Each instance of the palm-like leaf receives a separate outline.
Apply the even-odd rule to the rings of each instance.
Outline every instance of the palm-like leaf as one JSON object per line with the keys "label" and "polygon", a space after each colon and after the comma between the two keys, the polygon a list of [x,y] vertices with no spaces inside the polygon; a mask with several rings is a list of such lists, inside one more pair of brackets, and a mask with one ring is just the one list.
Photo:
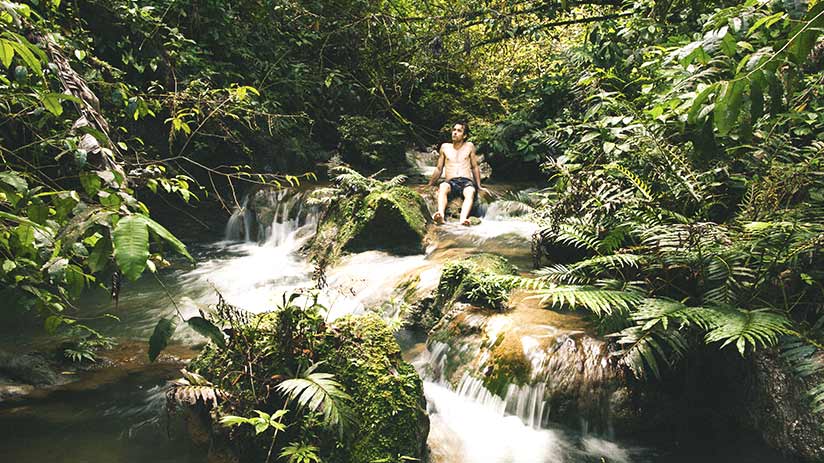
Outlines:
{"label": "palm-like leaf", "polygon": [[628,313],[632,307],[643,299],[643,295],[635,290],[609,289],[593,286],[566,285],[549,287],[536,290],[533,297],[541,298],[541,303],[556,306],[566,306],[576,308],[585,308],[598,315],[610,315],[614,313]]}
{"label": "palm-like leaf", "polygon": [[739,309],[727,306],[705,307],[702,313],[702,317],[706,324],[708,331],[705,337],[706,343],[721,342],[724,347],[734,342],[739,352],[743,355],[747,346],[754,348],[775,345],[779,336],[788,332],[790,321],[784,315],[765,310],[749,310]]}
{"label": "palm-like leaf", "polygon": [[323,416],[324,423],[330,426],[338,426],[341,433],[349,419],[347,402],[351,400],[350,396],[344,392],[343,387],[340,383],[334,380],[334,375],[329,373],[316,372],[322,361],[311,366],[299,377],[286,380],[277,385],[277,389],[285,395],[289,401],[297,403],[300,408],[307,409],[313,412],[320,412]]}
{"label": "palm-like leaf", "polygon": [[622,347],[618,354],[621,358],[621,362],[629,368],[637,378],[642,378],[646,376],[646,371],[651,371],[655,377],[660,377],[660,370],[659,363],[663,362],[669,367],[682,358],[688,347],[687,343],[681,332],[673,330],[669,331],[660,327],[646,330],[639,326],[634,326],[625,329],[616,335],[618,342]]}

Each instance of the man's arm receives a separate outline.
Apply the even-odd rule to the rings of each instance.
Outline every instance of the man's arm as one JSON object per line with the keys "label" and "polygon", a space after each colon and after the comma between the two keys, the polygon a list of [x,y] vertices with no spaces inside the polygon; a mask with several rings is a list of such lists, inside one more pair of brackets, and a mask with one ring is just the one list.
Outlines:
{"label": "man's arm", "polygon": [[471,167],[477,189],[480,191],[482,189],[481,182],[481,178],[478,160],[477,159],[476,150],[474,145],[472,143],[470,153],[470,159]]}
{"label": "man's arm", "polygon": [[436,181],[441,177],[444,168],[445,162],[445,157],[444,152],[442,146],[439,150],[439,156],[436,167],[435,171],[432,176],[428,182],[429,186],[434,186]]}

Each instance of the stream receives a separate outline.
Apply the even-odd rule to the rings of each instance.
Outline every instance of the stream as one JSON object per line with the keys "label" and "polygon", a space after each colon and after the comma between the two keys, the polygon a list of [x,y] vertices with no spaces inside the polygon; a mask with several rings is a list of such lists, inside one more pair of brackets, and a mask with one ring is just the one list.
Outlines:
{"label": "stream", "polygon": [[[217,302],[216,290],[230,303],[254,312],[268,311],[278,304],[284,292],[312,286],[313,267],[300,256],[299,250],[312,235],[319,217],[317,210],[306,205],[306,193],[271,192],[266,199],[273,209],[271,224],[253,228],[243,209],[231,216],[219,241],[188,244],[198,263],[193,267],[171,269],[160,272],[165,290],[151,277],[125,286],[116,312],[121,321],[100,321],[99,328],[121,340],[120,352],[138,350],[133,359],[124,358],[122,365],[80,373],[82,380],[19,400],[0,403],[0,454],[5,462],[204,462],[205,453],[186,444],[179,422],[165,413],[165,384],[179,375],[180,361],[193,355],[187,346],[195,347],[205,340],[181,326],[173,338],[173,359],[151,364],[145,363],[145,343],[158,319],[175,313],[166,293],[173,295],[184,317],[197,316],[199,308]],[[429,442],[432,463],[553,463],[686,461],[775,462],[784,460],[742,438],[742,443],[675,449],[665,443],[651,444],[639,436],[636,442],[617,441],[608,434],[591,434],[584,419],[576,430],[548,422],[541,389],[514,387],[504,399],[487,392],[478,380],[467,375],[456,388],[432,372],[431,363],[444,361],[436,343],[427,347],[420,334],[403,331],[397,334],[406,356],[423,376],[431,423]],[[536,226],[518,218],[504,203],[491,203],[480,225],[467,228],[450,223],[432,230],[426,254],[398,257],[375,250],[348,256],[327,274],[328,287],[319,300],[330,309],[329,319],[378,307],[386,313],[391,312],[393,288],[407,275],[419,275],[418,289],[435,288],[443,263],[480,250],[503,255],[524,271],[531,266],[530,237]],[[100,312],[113,310],[108,296],[101,291],[85,297],[82,304]]]}

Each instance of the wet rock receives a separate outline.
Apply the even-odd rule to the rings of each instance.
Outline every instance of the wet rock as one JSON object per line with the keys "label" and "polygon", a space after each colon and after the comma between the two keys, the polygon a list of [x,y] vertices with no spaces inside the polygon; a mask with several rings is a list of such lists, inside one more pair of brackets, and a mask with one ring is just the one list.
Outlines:
{"label": "wet rock", "polygon": [[377,249],[388,251],[398,254],[415,254],[423,251],[427,223],[431,221],[425,203],[419,194],[408,188],[400,186],[385,190],[373,192],[367,195],[355,195],[341,199],[331,204],[325,216],[321,221],[317,233],[309,246],[310,257],[324,259],[328,262],[334,262],[344,251],[355,252]]}
{"label": "wet rock", "polygon": [[812,413],[806,394],[810,386],[794,374],[775,348],[755,352],[746,360],[738,371],[742,374],[736,378],[729,378],[732,384],[740,385],[733,389],[735,398],[730,402],[738,405],[730,410],[745,426],[758,434],[771,446],[785,453],[800,457],[807,461],[824,461],[824,431],[820,417]]}
{"label": "wet rock", "polygon": [[464,259],[447,263],[443,268],[437,289],[430,295],[416,300],[404,320],[406,326],[429,331],[446,316],[454,307],[456,303],[466,303],[499,311],[506,309],[506,303],[512,283],[504,277],[516,274],[516,268],[508,262],[505,258],[491,254],[479,253]]}
{"label": "wet rock", "polygon": [[2,378],[0,378],[0,402],[11,400],[26,396],[30,394],[35,390],[34,386],[26,384],[22,384],[11,382]]}
{"label": "wet rock", "polygon": [[5,377],[11,380],[28,385],[40,386],[44,386],[56,384],[60,379],[60,375],[54,369],[48,360],[41,355],[33,354],[25,354],[21,355],[0,351],[0,376]]}
{"label": "wet rock", "polygon": [[402,359],[400,349],[394,337],[383,320],[374,314],[360,317],[345,317],[336,321],[333,327],[334,339],[324,344],[321,355],[338,374],[337,378],[355,400],[354,405],[360,424],[353,440],[346,444],[338,458],[333,457],[329,461],[348,461],[354,463],[368,463],[376,461],[391,461],[399,455],[422,459],[425,453],[429,424],[421,379],[413,367]]}
{"label": "wet rock", "polygon": [[429,350],[434,353],[427,367],[431,376],[449,384],[459,390],[471,391],[480,397],[484,394],[498,396],[505,404],[506,412],[519,416],[525,423],[539,425],[553,422],[575,427],[588,422],[588,431],[621,435],[631,435],[645,429],[652,429],[671,417],[659,409],[667,410],[670,402],[661,394],[649,393],[647,385],[638,385],[625,370],[612,361],[608,342],[588,333],[586,324],[576,315],[558,313],[544,309],[522,292],[516,291],[509,298],[510,311],[500,312],[471,305],[458,306],[434,327],[429,336]]}

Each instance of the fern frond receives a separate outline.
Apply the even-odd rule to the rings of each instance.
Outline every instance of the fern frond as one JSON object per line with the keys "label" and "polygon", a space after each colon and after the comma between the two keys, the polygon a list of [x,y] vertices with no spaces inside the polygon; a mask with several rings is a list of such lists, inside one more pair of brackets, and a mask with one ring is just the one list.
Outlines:
{"label": "fern frond", "polygon": [[600,316],[616,313],[627,313],[644,298],[642,294],[631,290],[621,290],[605,289],[594,286],[587,286],[569,285],[567,286],[557,286],[539,289],[535,291],[535,295],[529,297],[540,298],[542,304],[548,304],[552,306],[566,306],[574,308],[585,308]]}
{"label": "fern frond", "polygon": [[608,169],[616,171],[621,174],[630,181],[630,182],[642,195],[646,200],[650,201],[654,200],[654,195],[649,185],[633,172],[621,165],[616,163],[612,163],[604,167]]}
{"label": "fern frond", "polygon": [[207,405],[217,406],[219,399],[223,399],[227,396],[226,392],[211,383],[199,374],[183,369],[181,373],[185,376],[173,382],[167,394],[167,399],[171,402],[182,404],[195,405],[199,400]]}
{"label": "fern frond", "polygon": [[339,188],[319,188],[314,190],[308,195],[307,200],[307,205],[323,205],[327,204],[331,202],[337,197],[342,194],[342,190]]}
{"label": "fern frond", "polygon": [[407,180],[407,176],[403,175],[398,175],[389,180],[383,182],[385,187],[388,188],[392,188],[403,185],[406,181]]}
{"label": "fern frond", "polygon": [[540,283],[528,289],[536,289],[539,287],[546,286],[546,283],[565,284],[580,285],[585,284],[589,284],[593,282],[593,278],[583,274],[576,269],[572,265],[558,264],[553,265],[541,268],[535,272],[536,276],[534,279]]}
{"label": "fern frond", "polygon": [[320,463],[321,461],[319,454],[320,449],[316,446],[302,442],[300,443],[291,443],[284,448],[279,455],[280,458],[285,458],[288,463]]}
{"label": "fern frond", "polygon": [[790,366],[793,370],[795,374],[802,378],[814,378],[819,382],[810,387],[807,393],[813,413],[824,413],[824,350],[814,345],[806,338],[786,337],[782,339],[781,348],[781,356]]}
{"label": "fern frond", "polygon": [[300,408],[304,408],[314,412],[322,412],[324,423],[330,426],[338,426],[341,431],[349,418],[347,404],[352,398],[345,393],[341,384],[334,380],[334,375],[314,371],[324,362],[320,362],[311,366],[299,377],[286,380],[280,383],[276,388],[292,402],[296,402]]}
{"label": "fern frond", "polygon": [[676,330],[669,331],[658,327],[650,330],[646,330],[639,326],[632,326],[615,335],[618,339],[617,343],[623,347],[618,353],[621,359],[621,363],[627,366],[637,378],[645,378],[647,370],[651,371],[655,377],[660,377],[660,371],[659,362],[663,362],[670,367],[682,358],[688,347],[686,340],[680,332]]}
{"label": "fern frond", "polygon": [[572,219],[560,225],[558,230],[552,238],[555,242],[569,246],[585,249],[596,250],[599,243],[599,234],[596,227],[579,219]]}
{"label": "fern frond", "polygon": [[560,284],[570,284],[574,285],[589,284],[595,282],[595,277],[609,270],[618,270],[628,268],[637,268],[643,260],[642,256],[624,253],[601,256],[597,256],[570,264],[556,264],[539,269],[535,273],[535,279],[545,282]]}
{"label": "fern frond", "polygon": [[783,315],[765,310],[748,310],[735,308],[727,306],[714,306],[710,307],[704,307],[701,315],[706,323],[708,330],[705,336],[706,343],[721,342],[722,348],[734,342],[739,353],[743,355],[748,345],[754,349],[776,344],[780,335],[787,334],[791,322]]}
{"label": "fern frond", "polygon": [[779,336],[787,333],[791,322],[784,315],[765,310],[747,310],[724,305],[693,307],[687,306],[680,302],[666,299],[656,299],[646,298],[638,307],[632,318],[638,323],[642,330],[653,329],[659,322],[662,328],[666,330],[670,321],[675,320],[685,326],[694,325],[705,331],[705,343],[722,342],[721,348],[734,343],[742,356],[747,347],[756,348],[774,345],[777,341]]}

